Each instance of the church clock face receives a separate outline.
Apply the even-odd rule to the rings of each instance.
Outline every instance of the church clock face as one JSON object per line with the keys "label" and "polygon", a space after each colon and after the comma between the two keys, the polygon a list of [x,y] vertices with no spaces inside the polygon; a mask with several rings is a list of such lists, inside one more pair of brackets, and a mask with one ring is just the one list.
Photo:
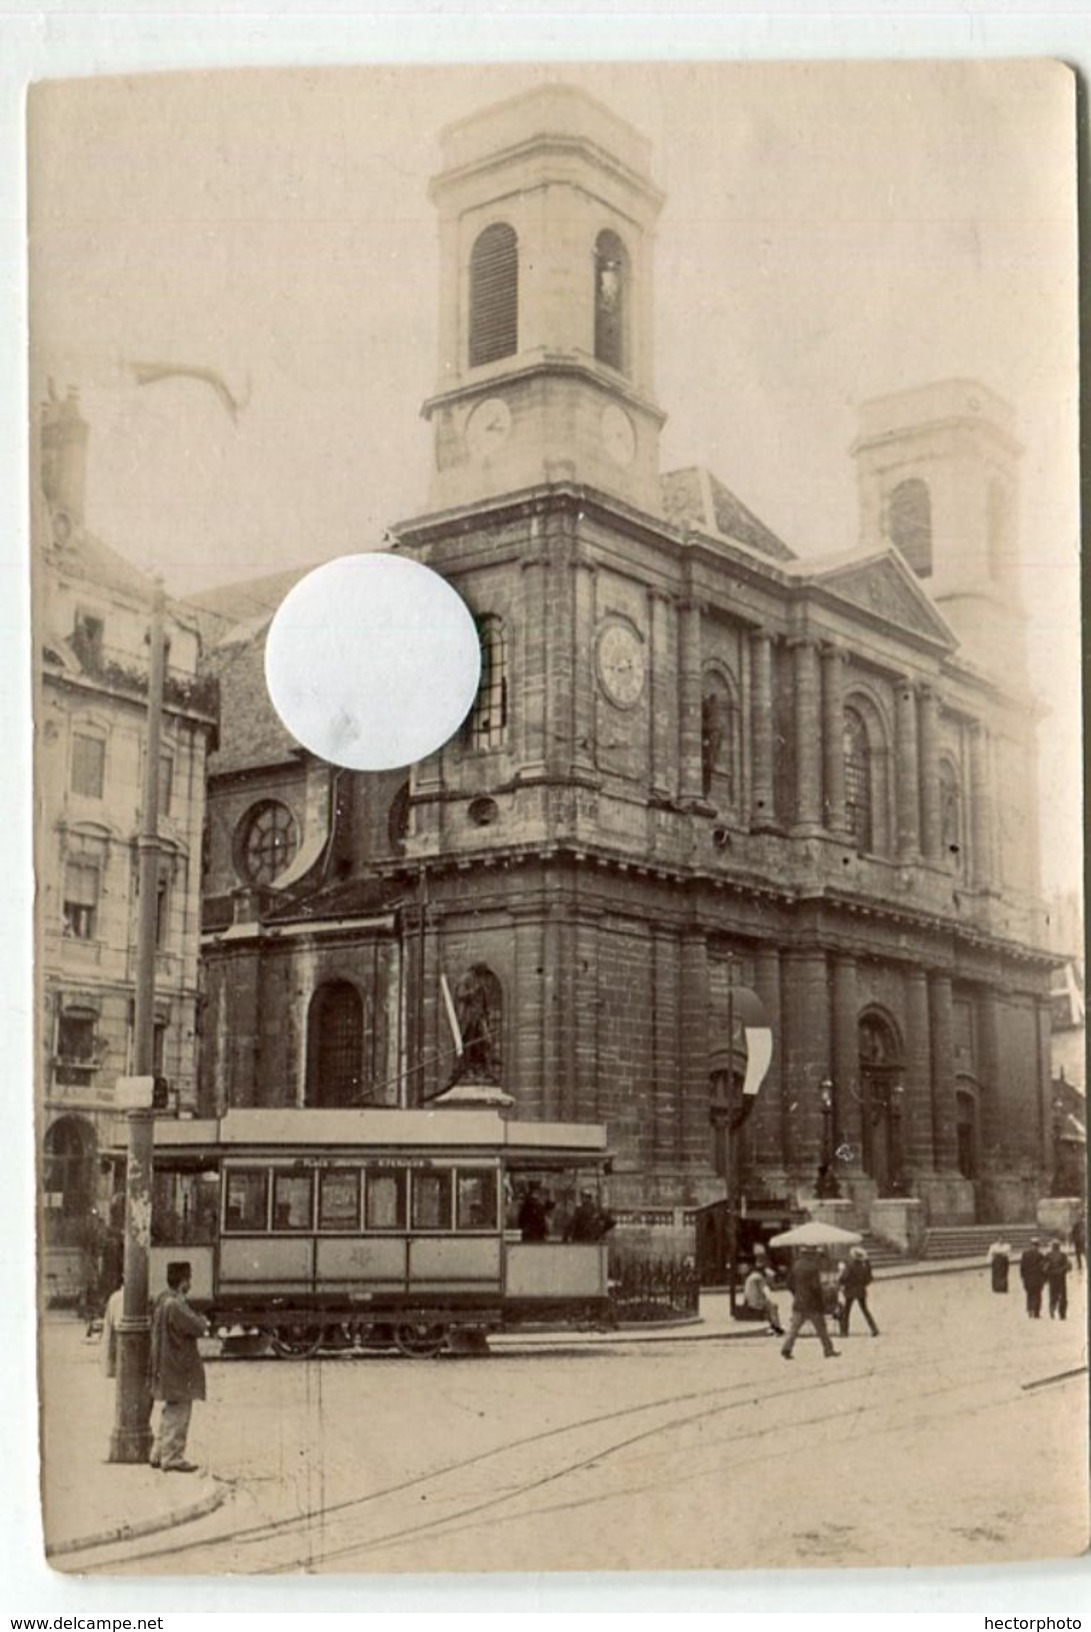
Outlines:
{"label": "church clock face", "polygon": [[621,468],[631,464],[636,452],[636,437],[632,422],[626,413],[615,404],[610,404],[602,411],[601,430],[603,445],[609,457]]}
{"label": "church clock face", "polygon": [[501,396],[487,399],[475,407],[471,413],[466,428],[466,444],[471,457],[477,459],[487,459],[505,443],[511,428],[511,413],[507,403]]}
{"label": "church clock face", "polygon": [[608,624],[599,637],[597,647],[597,669],[600,682],[607,697],[620,708],[628,708],[635,704],[643,691],[645,676],[645,660],[642,645],[634,631],[624,624]]}

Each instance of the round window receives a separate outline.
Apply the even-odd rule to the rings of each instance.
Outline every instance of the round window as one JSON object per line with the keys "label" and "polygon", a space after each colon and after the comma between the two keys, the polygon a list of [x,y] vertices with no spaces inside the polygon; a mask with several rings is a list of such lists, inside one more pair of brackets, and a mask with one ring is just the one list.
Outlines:
{"label": "round window", "polygon": [[253,807],[240,824],[237,850],[239,869],[253,884],[270,884],[283,872],[295,855],[298,845],[296,823],[288,807],[271,799]]}

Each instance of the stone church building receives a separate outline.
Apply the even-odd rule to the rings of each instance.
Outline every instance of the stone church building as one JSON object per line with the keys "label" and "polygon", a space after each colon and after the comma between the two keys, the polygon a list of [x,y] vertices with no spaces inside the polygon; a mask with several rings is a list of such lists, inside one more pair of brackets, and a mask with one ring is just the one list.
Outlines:
{"label": "stone church building", "polygon": [[834,557],[801,560],[705,469],[661,473],[652,349],[653,237],[661,204],[643,137],[584,94],[555,85],[488,109],[443,133],[444,168],[431,185],[442,244],[438,385],[423,410],[434,437],[434,473],[424,512],[394,528],[395,546],[456,584],[480,624],[482,688],[465,728],[437,755],[399,774],[356,774],[318,761],[294,743],[268,704],[261,660],[270,613],[298,574],[210,593],[198,602],[222,696],[221,739],[210,766],[205,878],[201,1106],[419,1104],[444,1091],[457,1066],[442,980],[472,1031],[477,1064],[513,1095],[517,1116],[605,1121],[615,1156],[612,1201],[620,1209],[688,1208],[722,1195],[709,1119],[712,1076],[735,1063],[732,989],[755,989],[773,1025],[774,1058],[743,1139],[741,1179],[748,1197],[788,1195],[828,1163],[864,1213],[875,1196],[914,1194],[931,1222],[1031,1216],[1050,1169],[1050,959],[1041,949],[1034,732],[1015,579],[1018,449],[1010,408],[976,382],[948,380],[863,405],[857,442],[860,536]]}

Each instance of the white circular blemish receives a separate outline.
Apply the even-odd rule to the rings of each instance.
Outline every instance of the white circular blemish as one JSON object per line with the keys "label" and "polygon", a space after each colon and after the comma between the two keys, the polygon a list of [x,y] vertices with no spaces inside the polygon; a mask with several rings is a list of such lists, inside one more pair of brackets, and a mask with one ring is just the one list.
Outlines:
{"label": "white circular blemish", "polygon": [[459,728],[474,702],[480,680],[481,648],[474,618],[456,590],[434,571],[406,557],[375,553],[340,558],[315,569],[290,590],[273,618],[266,643],[265,672],[270,699],[284,724],[303,746],[334,764],[357,770],[379,771],[408,766],[441,748]]}

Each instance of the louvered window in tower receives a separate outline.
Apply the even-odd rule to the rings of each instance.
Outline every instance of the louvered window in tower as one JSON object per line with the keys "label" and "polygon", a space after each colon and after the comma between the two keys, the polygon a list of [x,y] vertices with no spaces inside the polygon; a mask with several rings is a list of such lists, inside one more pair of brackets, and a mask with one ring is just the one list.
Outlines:
{"label": "louvered window in tower", "polygon": [[596,359],[621,372],[627,372],[627,330],[628,262],[624,246],[616,233],[604,230],[596,240],[594,260],[594,353]]}
{"label": "louvered window in tower", "polygon": [[503,745],[507,736],[508,706],[508,682],[505,633],[503,623],[495,615],[487,615],[479,620],[478,628],[481,645],[481,677],[477,697],[469,719],[470,746],[479,749],[488,749]]}
{"label": "louvered window in tower", "polygon": [[910,478],[898,484],[891,493],[889,504],[889,536],[918,577],[925,578],[931,576],[933,568],[932,520],[930,494],[927,484],[919,478]]}
{"label": "louvered window in tower", "polygon": [[514,230],[507,224],[497,223],[484,230],[474,243],[470,265],[469,334],[469,365],[475,367],[515,354],[518,347],[518,242]]}

